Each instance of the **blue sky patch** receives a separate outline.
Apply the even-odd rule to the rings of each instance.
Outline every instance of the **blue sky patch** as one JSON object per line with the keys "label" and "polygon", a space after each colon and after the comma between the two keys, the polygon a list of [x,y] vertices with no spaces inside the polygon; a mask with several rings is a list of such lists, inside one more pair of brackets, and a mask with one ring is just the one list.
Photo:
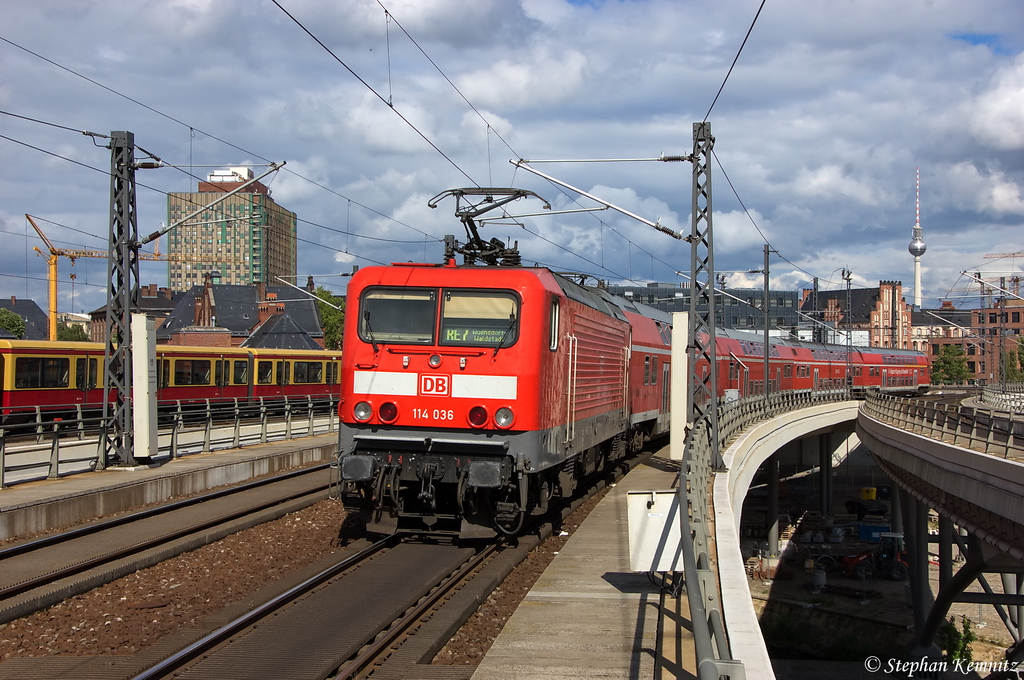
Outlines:
{"label": "blue sky patch", "polygon": [[983,45],[988,47],[996,54],[1011,54],[1010,50],[1002,44],[1001,36],[997,34],[977,33],[954,33],[948,36],[955,40],[960,40],[968,43],[972,45]]}

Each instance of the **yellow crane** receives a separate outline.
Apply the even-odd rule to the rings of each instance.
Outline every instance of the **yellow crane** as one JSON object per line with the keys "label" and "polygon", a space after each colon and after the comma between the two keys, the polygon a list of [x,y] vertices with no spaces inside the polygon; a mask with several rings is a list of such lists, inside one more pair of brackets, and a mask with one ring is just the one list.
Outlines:
{"label": "yellow crane", "polygon": [[[57,265],[59,256],[67,257],[73,263],[79,257],[109,258],[108,250],[85,250],[56,248],[29,214],[24,215],[46,246],[48,253],[44,253],[39,247],[33,247],[35,251],[45,258],[48,266],[48,339],[55,342],[57,338],[57,290],[58,272]],[[184,262],[210,262],[200,257],[153,254],[139,252],[139,259],[153,261]],[[242,263],[243,260],[217,258],[211,262],[230,264]]]}

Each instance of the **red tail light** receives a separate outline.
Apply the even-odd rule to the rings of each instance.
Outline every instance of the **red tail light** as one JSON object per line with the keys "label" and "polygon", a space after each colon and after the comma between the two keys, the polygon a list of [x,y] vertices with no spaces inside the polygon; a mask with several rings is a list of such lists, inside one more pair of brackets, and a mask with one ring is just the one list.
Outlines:
{"label": "red tail light", "polygon": [[482,406],[476,406],[471,408],[468,415],[468,419],[471,426],[477,428],[483,427],[487,422],[488,415],[486,409]]}
{"label": "red tail light", "polygon": [[378,414],[381,420],[382,421],[388,423],[394,422],[397,418],[398,414],[398,408],[393,402],[385,402],[379,407]]}

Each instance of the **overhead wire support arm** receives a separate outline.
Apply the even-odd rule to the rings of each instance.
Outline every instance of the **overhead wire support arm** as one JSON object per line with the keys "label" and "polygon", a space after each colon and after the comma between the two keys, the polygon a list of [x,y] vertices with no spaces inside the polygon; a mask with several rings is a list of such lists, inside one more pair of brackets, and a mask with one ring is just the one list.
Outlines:
{"label": "overhead wire support arm", "polygon": [[168,225],[138,241],[135,246],[143,246],[162,236],[200,214],[236,194],[251,186],[263,178],[277,171],[285,165],[286,161],[280,163],[271,163],[269,169],[261,175],[245,182],[234,189],[225,193],[210,203],[199,208],[188,215]]}
{"label": "overhead wire support arm", "polygon": [[662,225],[658,222],[653,222],[571,185],[530,167],[528,161],[521,159],[517,161],[510,159],[510,163],[547,180],[557,185],[568,189],[597,202],[609,208],[669,235],[676,239],[681,240],[685,237],[682,234]]}
{"label": "overhead wire support arm", "polygon": [[676,155],[668,156],[663,154],[657,157],[634,158],[596,159],[520,159],[520,163],[530,164],[547,163],[597,163],[620,162],[688,162],[694,160],[694,156],[690,155]]}

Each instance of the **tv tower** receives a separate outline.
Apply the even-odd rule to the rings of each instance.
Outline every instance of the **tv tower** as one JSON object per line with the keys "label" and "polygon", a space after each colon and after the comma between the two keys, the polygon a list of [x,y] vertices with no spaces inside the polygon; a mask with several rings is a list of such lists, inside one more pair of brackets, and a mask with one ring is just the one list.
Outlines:
{"label": "tv tower", "polygon": [[908,248],[910,253],[914,256],[914,306],[920,311],[922,303],[921,284],[921,257],[926,251],[926,245],[922,237],[922,229],[920,223],[920,169],[918,166],[916,176],[916,217],[911,241]]}

